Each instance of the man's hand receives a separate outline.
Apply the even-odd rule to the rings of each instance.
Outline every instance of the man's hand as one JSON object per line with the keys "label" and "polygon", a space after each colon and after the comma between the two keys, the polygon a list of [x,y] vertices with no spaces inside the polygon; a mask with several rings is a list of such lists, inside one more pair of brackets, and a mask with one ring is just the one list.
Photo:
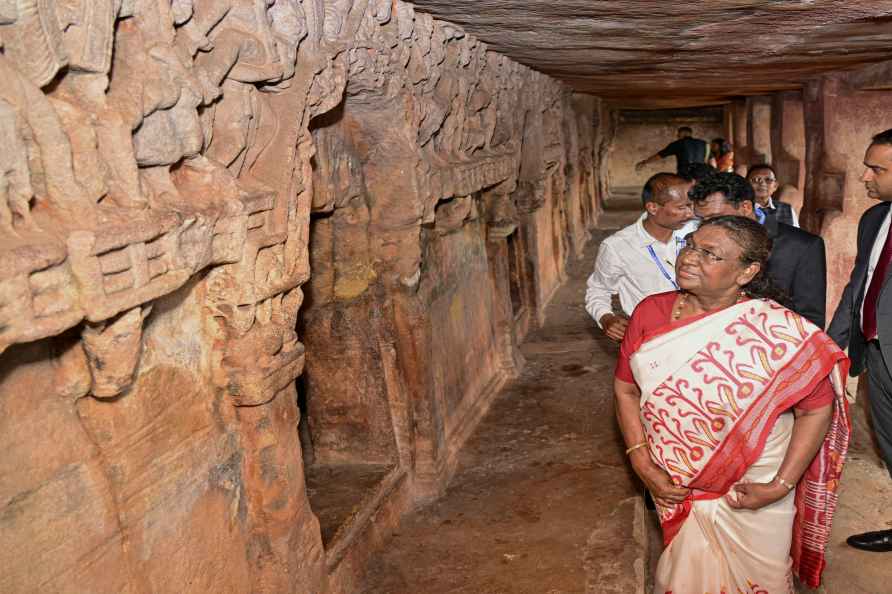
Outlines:
{"label": "man's hand", "polygon": [[635,172],[639,172],[648,164],[646,160],[642,160],[644,161],[640,161],[635,164]]}
{"label": "man's hand", "polygon": [[603,315],[600,321],[601,326],[607,336],[611,339],[617,342],[621,342],[623,339],[629,323],[628,318],[612,313]]}
{"label": "man's hand", "polygon": [[786,496],[789,492],[787,488],[780,484],[773,481],[769,483],[749,483],[743,482],[736,485],[724,496],[730,507],[736,509],[757,510],[776,502]]}

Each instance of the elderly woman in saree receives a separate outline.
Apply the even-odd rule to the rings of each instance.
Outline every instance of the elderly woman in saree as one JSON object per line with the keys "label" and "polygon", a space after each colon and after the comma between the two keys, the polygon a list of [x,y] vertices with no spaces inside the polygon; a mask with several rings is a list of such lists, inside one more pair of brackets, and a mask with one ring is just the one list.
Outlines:
{"label": "elderly woman in saree", "polygon": [[655,579],[655,594],[794,594],[793,573],[805,584],[817,588],[825,563],[824,554],[836,501],[836,490],[848,444],[850,425],[842,380],[849,364],[844,354],[822,330],[777,302],[781,300],[764,271],[771,241],[759,223],[743,217],[719,216],[705,222],[687,238],[676,264],[678,291],[650,296],[636,307],[623,342],[615,374],[616,410],[632,467],[653,495],[658,507],[666,547],[659,561]]}

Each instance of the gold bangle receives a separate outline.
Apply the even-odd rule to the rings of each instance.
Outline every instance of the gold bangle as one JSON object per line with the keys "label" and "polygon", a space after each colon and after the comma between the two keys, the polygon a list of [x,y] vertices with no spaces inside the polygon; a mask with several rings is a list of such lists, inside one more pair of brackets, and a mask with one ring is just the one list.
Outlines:
{"label": "gold bangle", "polygon": [[647,441],[643,441],[630,447],[626,449],[626,455],[628,455],[634,450],[648,446],[648,442]]}
{"label": "gold bangle", "polygon": [[792,491],[795,487],[797,485],[789,483],[783,479],[780,475],[776,475],[774,479],[782,485],[782,486],[786,488],[788,492]]}

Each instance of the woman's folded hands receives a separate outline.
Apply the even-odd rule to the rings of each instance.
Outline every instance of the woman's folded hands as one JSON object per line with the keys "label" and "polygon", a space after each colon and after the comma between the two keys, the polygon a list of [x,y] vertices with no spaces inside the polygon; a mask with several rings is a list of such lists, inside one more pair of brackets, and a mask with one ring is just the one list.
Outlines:
{"label": "woman's folded hands", "polygon": [[788,494],[789,490],[777,481],[767,483],[743,482],[734,485],[725,496],[726,500],[731,507],[735,509],[757,510],[776,502]]}

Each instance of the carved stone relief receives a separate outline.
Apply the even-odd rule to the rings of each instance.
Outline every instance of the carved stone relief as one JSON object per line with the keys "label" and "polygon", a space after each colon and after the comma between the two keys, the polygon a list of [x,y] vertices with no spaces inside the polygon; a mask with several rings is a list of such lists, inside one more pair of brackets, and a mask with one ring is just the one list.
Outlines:
{"label": "carved stone relief", "polygon": [[[433,282],[420,289],[426,241],[461,246],[474,257],[473,291],[507,291],[506,240],[531,214],[565,191],[564,162],[578,151],[563,130],[572,109],[560,84],[496,54],[470,35],[396,0],[0,0],[0,230],[0,356],[51,381],[53,406],[65,408],[61,429],[91,443],[89,467],[96,480],[85,498],[100,502],[118,540],[107,540],[124,562],[106,592],[157,592],[157,558],[142,570],[143,557],[200,539],[204,517],[221,517],[215,535],[228,532],[227,551],[244,547],[232,584],[256,583],[258,592],[322,590],[322,544],[303,489],[294,380],[303,372],[306,354],[296,330],[310,268],[310,212],[331,216],[319,229],[318,280],[307,292],[314,302],[350,302],[353,316],[393,299],[369,343],[383,354],[361,360],[386,375],[379,393],[394,392],[397,457],[406,467],[413,459],[411,439],[423,443],[441,420],[420,417],[417,435],[408,410],[428,406],[407,396],[424,378],[421,358],[402,376],[396,369],[431,337],[414,328],[439,290]],[[511,300],[490,307],[488,297],[477,304],[480,319],[497,310],[500,348],[513,359]],[[187,521],[156,544],[165,505]],[[176,477],[161,488],[141,484],[145,476]],[[140,512],[133,509],[131,489],[146,489]],[[34,583],[0,581],[12,591],[30,591]],[[420,461],[419,466],[443,467],[440,458]],[[441,265],[460,269],[460,256]],[[183,468],[206,456],[206,466]]]}

